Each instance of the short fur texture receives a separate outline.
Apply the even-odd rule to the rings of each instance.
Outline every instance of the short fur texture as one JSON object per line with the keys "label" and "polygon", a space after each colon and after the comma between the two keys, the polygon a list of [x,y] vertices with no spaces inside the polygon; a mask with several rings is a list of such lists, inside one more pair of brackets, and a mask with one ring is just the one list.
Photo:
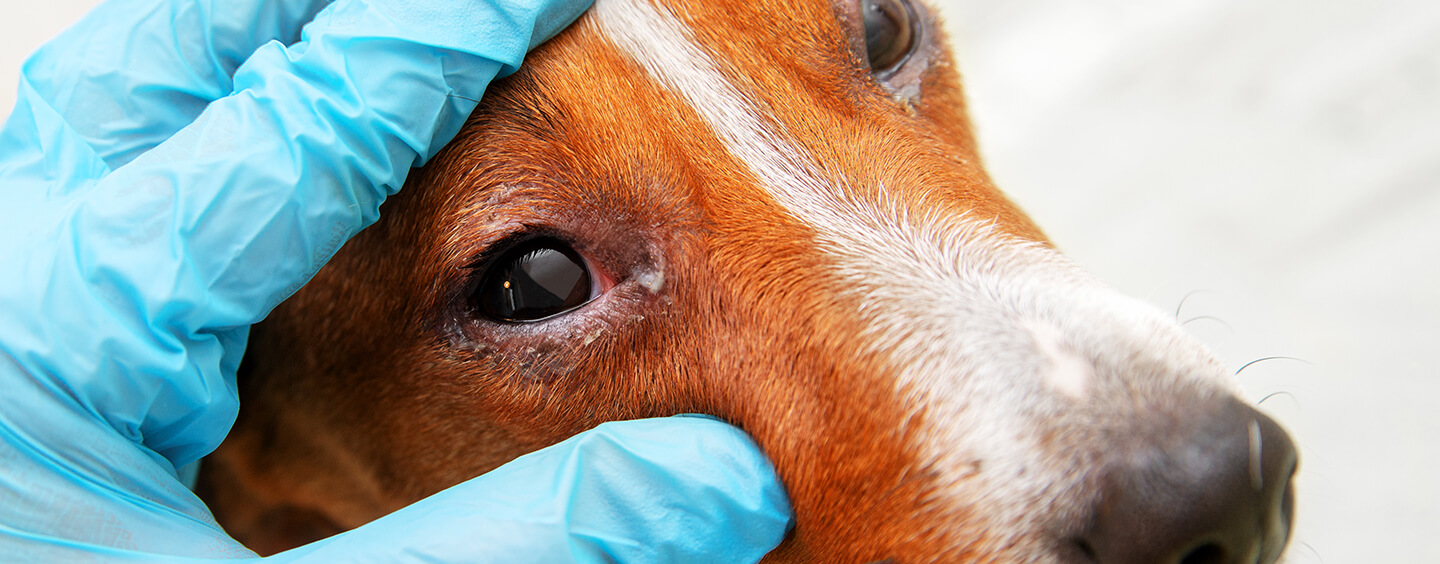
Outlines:
{"label": "short fur texture", "polygon": [[[458,138],[383,206],[381,220],[347,244],[318,276],[254,330],[240,378],[243,412],[228,440],[205,464],[201,492],[233,536],[262,552],[277,551],[358,525],[606,421],[696,412],[717,415],[749,432],[774,462],[796,508],[797,528],[769,562],[1071,562],[1101,495],[1112,456],[1162,443],[1218,413],[1247,415],[1224,368],[1165,317],[1102,286],[1056,253],[1038,229],[994,187],[981,168],[958,80],[936,21],[922,10],[922,46],[896,75],[879,80],[867,68],[858,2],[824,0],[760,2],[601,0],[581,22],[531,55],[522,71],[495,84]],[[506,324],[486,319],[467,305],[483,265],[519,237],[552,236],[572,244],[614,287],[579,310],[540,323]]]}

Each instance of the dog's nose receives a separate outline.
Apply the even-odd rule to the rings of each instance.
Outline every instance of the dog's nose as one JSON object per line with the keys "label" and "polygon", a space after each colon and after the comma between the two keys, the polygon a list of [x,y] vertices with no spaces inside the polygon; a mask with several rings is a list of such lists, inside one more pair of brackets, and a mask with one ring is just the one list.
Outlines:
{"label": "dog's nose", "polygon": [[1097,564],[1267,564],[1278,560],[1289,534],[1293,504],[1291,478],[1298,463],[1294,447],[1286,433],[1271,419],[1238,402],[1228,403],[1183,432],[1168,432],[1152,446],[1120,450],[1104,471],[1102,494],[1087,532],[1075,542]]}

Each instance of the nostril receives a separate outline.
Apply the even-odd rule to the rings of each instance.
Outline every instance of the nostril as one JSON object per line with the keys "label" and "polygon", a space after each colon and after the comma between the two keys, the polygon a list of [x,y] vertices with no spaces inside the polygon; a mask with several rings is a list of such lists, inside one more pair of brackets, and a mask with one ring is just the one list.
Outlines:
{"label": "nostril", "polygon": [[1217,544],[1213,543],[1207,543],[1194,549],[1181,558],[1179,564],[1221,564],[1225,562],[1225,550]]}
{"label": "nostril", "polygon": [[1069,540],[1083,558],[1085,563],[1093,563],[1098,562],[1097,554],[1092,545],[1085,539],[1078,538]]}

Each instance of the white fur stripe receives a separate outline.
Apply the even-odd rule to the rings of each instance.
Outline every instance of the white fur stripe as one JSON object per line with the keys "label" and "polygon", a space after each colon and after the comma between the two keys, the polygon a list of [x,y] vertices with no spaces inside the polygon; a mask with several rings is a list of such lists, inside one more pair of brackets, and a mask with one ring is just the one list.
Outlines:
{"label": "white fur stripe", "polygon": [[[986,227],[940,229],[935,218],[910,218],[899,206],[858,201],[819,177],[806,153],[775,131],[780,125],[767,123],[692,38],[680,20],[643,0],[597,0],[592,13],[609,39],[660,83],[683,98],[704,119],[736,158],[747,165],[760,184],[793,216],[814,229],[819,242],[849,285],[845,289],[860,294],[863,317],[869,328],[869,348],[896,359],[901,367],[897,388],[920,395],[916,404],[951,412],[947,407],[932,405],[962,392],[952,388],[954,371],[964,365],[955,358],[993,351],[993,337],[956,342],[955,333],[966,333],[964,324],[991,335],[1015,333],[997,325],[995,304],[974,302],[970,296],[992,296],[1003,291],[995,267],[1015,253],[996,253],[998,246]],[[941,422],[946,418],[933,412],[928,419]],[[1036,250],[1014,245],[1004,245],[1015,250]]]}
{"label": "white fur stripe", "polygon": [[[726,79],[709,56],[700,50],[680,21],[643,0],[599,0],[592,11],[613,43],[645,68],[653,78],[684,98],[707,122],[735,156],[746,164],[769,191],[789,209],[827,216],[835,206],[828,188],[811,174],[805,155],[786,143],[765,124],[740,92]],[[829,224],[843,219],[835,217],[822,217]]]}
{"label": "white fur stripe", "polygon": [[978,313],[972,296],[994,295],[1002,287],[998,265],[1015,262],[1017,254],[1031,255],[1028,261],[1050,262],[1051,254],[1032,245],[1007,243],[993,236],[990,226],[971,223],[962,230],[931,217],[909,217],[900,205],[858,201],[818,175],[808,154],[776,132],[780,125],[767,123],[696,42],[677,18],[643,0],[598,0],[592,12],[610,40],[664,86],[683,97],[708,124],[736,158],[746,164],[756,179],[792,216],[809,225],[842,274],[863,297],[865,318],[871,323],[874,348],[928,364],[924,359],[940,361],[952,350],[944,335],[954,332],[953,316]]}
{"label": "white fur stripe", "polygon": [[[683,98],[785,211],[814,230],[816,241],[844,282],[839,290],[859,299],[859,320],[866,328],[864,348],[894,365],[895,387],[907,408],[923,414],[926,463],[956,488],[976,488],[969,501],[987,508],[997,523],[1008,522],[1021,531],[1034,515],[1029,503],[1043,491],[1061,489],[1076,479],[1072,468],[1053,459],[1038,463],[1043,425],[1032,414],[1071,402],[1082,402],[1107,379],[1154,376],[1095,372],[1094,366],[1124,366],[1138,349],[1187,350],[1195,348],[1154,311],[1107,289],[1047,247],[998,234],[982,217],[966,220],[907,212],[925,208],[922,202],[899,203],[889,200],[882,186],[873,186],[877,201],[861,200],[824,178],[805,149],[789,141],[779,121],[764,118],[674,15],[643,0],[597,0],[591,14],[599,27],[622,53],[643,66],[653,79]],[[1176,374],[1211,374],[1215,371],[1180,366],[1166,372]],[[1209,355],[1188,353],[1177,358],[1202,359]]]}

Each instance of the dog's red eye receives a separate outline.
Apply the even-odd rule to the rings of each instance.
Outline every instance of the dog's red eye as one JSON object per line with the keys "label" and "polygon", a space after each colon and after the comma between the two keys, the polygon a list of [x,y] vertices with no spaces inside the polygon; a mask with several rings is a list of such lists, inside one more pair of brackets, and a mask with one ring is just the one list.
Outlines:
{"label": "dog's red eye", "polygon": [[862,0],[861,4],[868,61],[873,72],[882,79],[903,65],[919,43],[918,17],[908,0]]}
{"label": "dog's red eye", "polygon": [[593,298],[592,277],[584,261],[577,252],[562,242],[552,239],[539,239],[524,243],[506,252],[489,266],[473,299],[481,313],[496,320],[510,322],[538,321],[564,313],[584,305]]}

